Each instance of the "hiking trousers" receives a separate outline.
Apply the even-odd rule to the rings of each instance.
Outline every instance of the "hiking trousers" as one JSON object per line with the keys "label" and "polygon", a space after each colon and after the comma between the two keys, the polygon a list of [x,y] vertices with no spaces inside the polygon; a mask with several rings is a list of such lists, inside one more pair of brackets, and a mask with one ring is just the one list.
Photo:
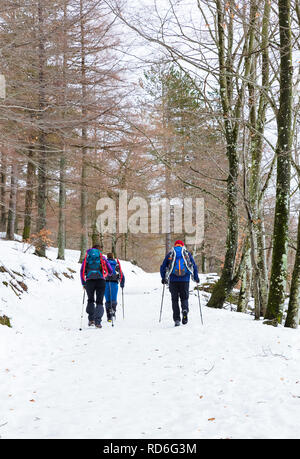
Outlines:
{"label": "hiking trousers", "polygon": [[181,310],[189,312],[189,307],[188,303],[189,297],[189,282],[177,281],[179,282],[169,282],[169,289],[171,294],[173,314],[173,318],[174,322],[176,321],[180,321],[181,319],[179,303],[179,298],[181,305]]}
{"label": "hiking trousers", "polygon": [[[86,281],[86,287],[85,287],[87,294],[88,298],[88,302],[86,310],[88,317],[89,321],[94,321],[96,326],[97,325],[101,324],[102,317],[104,313],[103,302],[104,295],[105,291],[105,279],[94,279]],[[96,297],[96,308],[95,305],[95,295]]]}
{"label": "hiking trousers", "polygon": [[117,304],[117,299],[119,286],[118,282],[106,281],[106,286],[105,293],[106,303],[109,304]]}
{"label": "hiking trousers", "polygon": [[106,311],[108,320],[112,319],[112,313],[116,313],[117,303],[117,298],[119,286],[118,282],[110,281],[106,281],[105,297],[106,301]]}

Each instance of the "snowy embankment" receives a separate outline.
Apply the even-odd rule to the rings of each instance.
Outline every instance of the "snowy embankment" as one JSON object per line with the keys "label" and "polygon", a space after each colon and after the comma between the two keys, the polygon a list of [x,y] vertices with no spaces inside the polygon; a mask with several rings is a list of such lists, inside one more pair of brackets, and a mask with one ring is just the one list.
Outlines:
{"label": "snowy embankment", "polygon": [[52,260],[42,260],[29,253],[23,254],[23,244],[0,241],[0,263],[5,269],[0,272],[0,314],[11,317],[12,328],[0,325],[0,438],[165,438],[169,439],[190,438],[300,438],[300,333],[296,330],[269,327],[254,321],[252,316],[224,310],[212,310],[203,306],[204,327],[201,325],[197,295],[191,295],[189,324],[175,329],[172,321],[170,295],[166,293],[162,323],[158,322],[162,289],[158,274],[148,274],[127,262],[123,266],[126,275],[125,298],[125,321],[119,304],[117,321],[114,328],[105,321],[101,330],[87,328],[85,314],[83,331],[79,331],[82,302],[82,290],[79,280],[78,252],[67,251],[67,262],[56,261],[56,252],[53,248],[47,253]]}

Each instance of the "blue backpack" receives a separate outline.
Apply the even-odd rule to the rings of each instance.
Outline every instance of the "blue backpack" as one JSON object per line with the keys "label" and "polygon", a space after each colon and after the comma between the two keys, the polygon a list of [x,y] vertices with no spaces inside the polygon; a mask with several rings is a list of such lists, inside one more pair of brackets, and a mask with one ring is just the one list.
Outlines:
{"label": "blue backpack", "polygon": [[176,256],[171,274],[172,274],[178,277],[183,277],[187,275],[188,273],[188,269],[186,265],[185,259],[183,257],[183,248],[181,247],[174,247],[174,251]]}
{"label": "blue backpack", "polygon": [[99,279],[103,279],[104,277],[102,269],[101,256],[101,252],[97,249],[92,249],[87,253],[86,260],[86,266],[85,270],[86,274],[86,280]]}
{"label": "blue backpack", "polygon": [[107,281],[116,282],[117,282],[120,280],[121,276],[120,270],[120,266],[117,260],[111,259],[108,260],[113,271],[113,274],[112,274],[107,277]]}

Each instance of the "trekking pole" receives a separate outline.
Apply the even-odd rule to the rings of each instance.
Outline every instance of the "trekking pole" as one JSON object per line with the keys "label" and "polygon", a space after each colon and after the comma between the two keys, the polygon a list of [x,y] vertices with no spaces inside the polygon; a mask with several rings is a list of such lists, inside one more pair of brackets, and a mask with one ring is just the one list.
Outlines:
{"label": "trekking pole", "polygon": [[162,299],[161,304],[160,315],[159,322],[161,322],[162,314],[163,303],[165,290],[165,283],[163,287]]}
{"label": "trekking pole", "polygon": [[197,284],[197,289],[199,304],[200,313],[202,325],[203,325],[202,309],[201,308],[201,300],[199,288],[199,284]]}
{"label": "trekking pole", "polygon": [[110,313],[111,315],[112,327],[114,327],[113,315],[112,302],[111,285],[110,282],[109,282],[110,298]]}
{"label": "trekking pole", "polygon": [[82,331],[82,325],[83,317],[83,313],[85,301],[85,294],[86,292],[84,288],[83,301],[82,306],[81,319],[79,331]]}
{"label": "trekking pole", "polygon": [[123,317],[123,321],[124,319],[124,288],[122,288],[122,305]]}

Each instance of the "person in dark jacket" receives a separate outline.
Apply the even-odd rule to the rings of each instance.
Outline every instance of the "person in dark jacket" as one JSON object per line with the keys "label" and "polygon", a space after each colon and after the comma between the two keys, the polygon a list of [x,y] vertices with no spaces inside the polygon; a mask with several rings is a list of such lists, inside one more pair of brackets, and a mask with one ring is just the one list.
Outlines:
{"label": "person in dark jacket", "polygon": [[[88,301],[86,311],[88,315],[88,326],[94,325],[98,328],[102,328],[101,322],[104,313],[103,302],[105,291],[106,279],[108,275],[111,275],[113,271],[108,261],[102,254],[99,245],[96,245],[87,251],[81,267],[81,282],[87,293]],[[96,308],[95,305],[95,293],[96,295]]]}
{"label": "person in dark jacket", "polygon": [[189,306],[189,286],[191,277],[197,284],[199,281],[198,268],[190,252],[187,251],[182,240],[177,240],[172,251],[167,254],[160,268],[160,272],[163,284],[169,284],[169,288],[172,300],[173,318],[175,326],[179,326],[181,321],[181,317],[179,303],[179,298],[181,303],[182,317],[182,324],[187,324],[188,320]]}
{"label": "person in dark jacket", "polygon": [[123,289],[125,285],[125,277],[121,267],[120,261],[117,258],[116,260],[111,252],[107,256],[108,261],[112,269],[113,273],[107,276],[106,281],[105,295],[106,301],[106,307],[107,319],[110,323],[114,317],[115,319],[116,313],[117,303],[117,299],[119,284],[119,282],[122,289]]}

